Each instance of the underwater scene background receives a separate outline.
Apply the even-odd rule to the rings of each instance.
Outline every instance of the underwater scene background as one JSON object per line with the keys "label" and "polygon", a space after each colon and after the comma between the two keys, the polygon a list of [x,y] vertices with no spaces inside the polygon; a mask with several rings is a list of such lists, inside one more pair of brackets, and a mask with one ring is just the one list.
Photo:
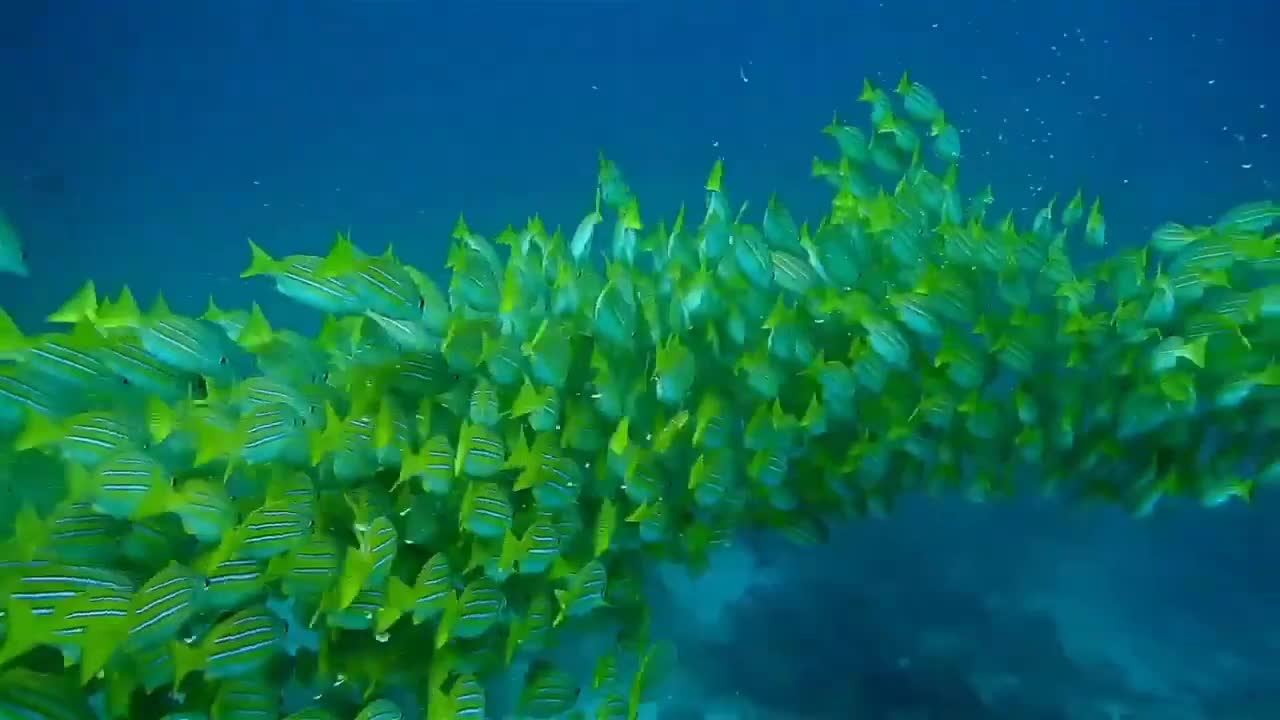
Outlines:
{"label": "underwater scene background", "polygon": [[[1009,209],[1024,226],[1056,195],[1061,209],[1078,186],[1106,200],[1107,247],[1072,250],[1077,266],[1143,245],[1166,220],[1205,226],[1244,201],[1280,201],[1280,91],[1274,63],[1280,8],[1266,0],[1220,2],[818,1],[805,2],[608,0],[118,3],[69,0],[0,9],[0,84],[8,110],[0,118],[0,204],[26,248],[28,276],[0,274],[0,306],[30,335],[89,278],[111,298],[126,284],[145,307],[159,291],[175,313],[200,316],[212,296],[223,309],[259,304],[273,326],[315,333],[322,317],[240,273],[249,265],[248,238],[274,256],[328,254],[339,231],[370,252],[387,248],[443,285],[459,212],[476,232],[492,237],[535,214],[569,234],[592,205],[601,151],[621,169],[651,223],[687,204],[700,217],[708,168],[721,158],[734,201],[756,218],[775,193],[816,230],[832,188],[811,175],[811,158],[834,153],[822,129],[836,115],[864,125],[863,79],[892,90],[904,70],[932,90],[961,134],[964,196],[990,185],[1000,217]],[[1247,502],[1170,498],[1140,519],[1120,505],[1039,496],[1040,477],[1023,477],[1026,493],[976,502],[963,492],[907,493],[887,514],[833,521],[826,542],[798,545],[767,529],[745,528],[714,550],[703,574],[654,552],[643,571],[654,637],[674,642],[679,658],[632,712],[656,718],[840,718],[878,720],[1263,720],[1280,717],[1280,527],[1275,489],[1262,484]],[[0,527],[13,528],[23,494],[40,495],[43,464],[6,450]],[[597,658],[616,644],[616,633],[585,626],[558,643],[556,662],[590,680]],[[526,717],[529,662],[496,673],[489,686],[488,717]],[[1276,460],[1273,446],[1248,460],[1253,472]]]}

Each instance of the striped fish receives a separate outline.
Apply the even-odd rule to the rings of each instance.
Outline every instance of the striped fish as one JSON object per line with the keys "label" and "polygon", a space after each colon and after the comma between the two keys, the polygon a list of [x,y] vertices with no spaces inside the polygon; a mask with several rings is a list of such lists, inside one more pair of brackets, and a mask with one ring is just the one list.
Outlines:
{"label": "striped fish", "polygon": [[396,528],[388,516],[377,516],[360,538],[362,552],[368,553],[371,563],[367,584],[380,585],[387,580],[396,557],[399,540],[399,536]]}
{"label": "striped fish", "polygon": [[503,470],[506,459],[506,450],[503,440],[493,428],[472,422],[464,422],[460,430],[455,465],[455,474],[460,475],[464,474],[480,478],[488,478]]}
{"label": "striped fish", "polygon": [[538,574],[546,571],[560,554],[561,548],[561,539],[555,524],[554,516],[545,511],[540,511],[519,540],[509,531],[505,537],[498,565],[505,570],[515,569],[522,574]]}
{"label": "striped fish", "polygon": [[339,608],[321,608],[325,613],[326,623],[329,627],[357,631],[374,630],[379,612],[390,606],[388,593],[382,587],[365,587],[360,589],[348,604]]}
{"label": "striped fish", "polygon": [[127,519],[159,514],[167,510],[173,484],[164,465],[147,453],[133,449],[125,449],[89,471],[77,465],[70,466],[70,478],[73,496],[78,500],[88,500],[96,511],[118,518]]}
{"label": "striped fish", "polygon": [[100,358],[101,336],[89,328],[87,337],[83,334],[52,334],[36,339],[18,357],[19,362],[34,373],[69,389],[90,390],[104,387],[116,376]]}
{"label": "striped fish", "polygon": [[219,610],[228,610],[241,606],[266,590],[266,578],[265,569],[261,561],[249,558],[234,558],[222,560],[206,571],[207,580],[206,590],[201,599],[202,606]]}
{"label": "striped fish", "polygon": [[0,673],[0,717],[17,719],[44,720],[93,720],[99,716],[90,705],[86,694],[60,674],[44,674],[19,666],[7,669]]}
{"label": "striped fish", "polygon": [[91,411],[75,415],[62,422],[34,414],[29,416],[25,427],[14,443],[16,449],[21,450],[54,446],[66,461],[88,467],[92,467],[144,439],[136,430],[109,411]]}
{"label": "striped fish", "polygon": [[407,453],[401,468],[398,483],[416,477],[419,481],[424,492],[436,495],[446,495],[452,490],[456,451],[446,435],[435,435],[428,439],[417,453]]}
{"label": "striped fish", "polygon": [[480,378],[471,392],[469,403],[469,417],[472,423],[484,426],[491,427],[496,425],[501,415],[498,394],[496,388],[484,378]]}
{"label": "striped fish", "polygon": [[435,553],[423,565],[416,578],[412,589],[413,603],[413,623],[418,624],[433,619],[449,607],[454,597],[454,576],[447,557],[444,553]]}
{"label": "striped fish", "polygon": [[71,403],[46,379],[38,376],[22,366],[5,364],[0,366],[0,429],[7,431],[16,430],[29,414],[42,417],[57,417],[62,415]]}
{"label": "striped fish", "polygon": [[170,510],[180,518],[185,531],[201,542],[208,543],[217,542],[236,522],[236,510],[223,482],[201,478],[192,478],[183,481],[174,494],[170,502]]}
{"label": "striped fish", "polygon": [[436,352],[417,352],[401,356],[387,371],[387,381],[389,388],[411,397],[430,397],[445,391],[459,380],[459,375],[450,368],[442,355]]}
{"label": "striped fish", "polygon": [[545,648],[550,638],[554,619],[553,600],[548,592],[537,592],[531,599],[523,616],[516,619],[508,639],[507,661],[514,655],[517,643],[521,649],[537,652]]}
{"label": "striped fish", "polygon": [[128,641],[131,648],[148,648],[165,642],[176,636],[180,630],[195,614],[200,593],[204,590],[205,580],[191,569],[176,562],[171,562],[143,584],[131,598],[127,630]]}
{"label": "striped fish", "polygon": [[411,274],[394,258],[384,255],[376,257],[371,257],[349,264],[333,277],[340,278],[353,289],[364,310],[370,310],[392,319],[416,321],[421,319],[425,303],[421,293]]}
{"label": "striped fish", "polygon": [[324,259],[316,256],[295,255],[275,260],[250,239],[249,243],[252,256],[250,267],[241,273],[242,278],[265,274],[274,280],[278,292],[305,305],[322,312],[338,314],[358,313],[363,309],[347,278],[325,276],[319,269]]}
{"label": "striped fish", "polygon": [[281,501],[269,501],[262,506],[251,511],[240,525],[236,527],[232,546],[239,557],[265,560],[288,551],[302,543],[309,535],[314,520],[312,513]]}
{"label": "striped fish", "polygon": [[174,687],[179,687],[184,677],[191,672],[202,671],[206,679],[215,680],[239,677],[261,669],[282,649],[285,630],[282,620],[264,606],[256,605],[244,609],[214,625],[196,646],[179,643],[174,644],[175,664]]}
{"label": "striped fish", "polygon": [[554,625],[558,626],[568,617],[585,615],[600,607],[605,606],[605,594],[607,587],[607,573],[605,565],[600,560],[593,560],[585,565],[571,577],[568,588],[554,591],[561,608]]}
{"label": "striped fish", "polygon": [[157,689],[172,682],[174,675],[174,657],[171,644],[167,643],[130,653],[131,666],[137,674],[138,681],[142,688],[148,692],[153,692]]}
{"label": "striped fish", "polygon": [[222,720],[277,720],[280,716],[281,693],[278,685],[263,678],[234,678],[220,683],[213,699],[210,716]]}
{"label": "striped fish", "polygon": [[158,300],[158,306],[143,320],[138,329],[138,337],[143,349],[157,359],[175,368],[190,373],[222,378],[227,376],[229,370],[224,337],[215,326],[196,319],[172,314]]}
{"label": "striped fish", "polygon": [[459,677],[455,682],[450,694],[453,710],[453,716],[458,719],[471,718],[477,720],[483,720],[486,716],[486,698],[484,688],[474,674],[466,674]]}
{"label": "striped fish", "polygon": [[405,716],[401,708],[389,699],[378,699],[369,703],[355,716],[355,720],[402,720]]}
{"label": "striped fish", "polygon": [[514,512],[510,496],[507,490],[497,483],[481,481],[471,483],[463,500],[461,518],[461,528],[481,538],[495,539],[503,537],[511,526]]}
{"label": "striped fish", "polygon": [[594,717],[597,720],[626,720],[628,717],[628,708],[627,701],[619,694],[610,692],[598,706]]}
{"label": "striped fish", "polygon": [[299,545],[285,554],[273,557],[268,566],[268,576],[272,579],[279,579],[284,594],[290,597],[303,598],[318,598],[332,587],[340,569],[341,564],[336,541],[328,535],[316,533],[310,536]]}
{"label": "striped fish", "polygon": [[50,559],[75,564],[91,564],[104,566],[116,559],[121,551],[121,536],[125,533],[126,522],[98,511],[88,502],[65,501],[57,505],[43,524],[49,535],[38,550]]}
{"label": "striped fish", "polygon": [[82,646],[93,639],[114,635],[113,629],[127,619],[130,590],[122,588],[96,587],[79,593],[51,607],[41,601],[25,600],[13,595],[9,598],[7,619],[9,629],[3,646],[0,650],[0,664],[4,664],[39,645],[51,645],[61,650],[69,664],[79,661]]}
{"label": "striped fish", "polygon": [[482,576],[470,582],[446,611],[437,629],[436,640],[437,648],[442,647],[451,637],[474,638],[481,636],[497,624],[506,606],[506,599],[497,583],[488,577]]}
{"label": "striped fish", "polygon": [[119,378],[123,384],[155,396],[169,403],[180,401],[189,395],[194,385],[195,377],[191,374],[177,369],[148,353],[135,338],[127,337],[116,341],[104,347],[100,353],[104,365]]}
{"label": "striped fish", "polygon": [[431,333],[419,318],[395,318],[366,309],[365,315],[376,323],[389,338],[399,347],[411,352],[427,352],[439,349],[442,343],[442,338]]}
{"label": "striped fish", "polygon": [[546,661],[534,661],[526,675],[525,684],[520,694],[519,707],[521,714],[536,718],[553,718],[569,711],[576,703],[581,691],[573,676],[567,672],[549,665]]}

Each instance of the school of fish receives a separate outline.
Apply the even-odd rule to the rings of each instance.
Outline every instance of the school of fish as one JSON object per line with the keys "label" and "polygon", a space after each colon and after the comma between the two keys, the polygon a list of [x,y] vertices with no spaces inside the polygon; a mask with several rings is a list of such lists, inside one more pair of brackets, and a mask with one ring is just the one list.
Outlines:
{"label": "school of fish", "polygon": [[[325,317],[316,337],[272,326],[258,306],[178,315],[159,297],[143,311],[128,288],[102,296],[91,281],[48,318],[63,330],[29,336],[0,310],[0,426],[9,458],[36,453],[53,471],[16,482],[59,485],[52,506],[15,496],[14,530],[0,545],[0,597],[5,599],[0,662],[0,718],[316,719],[486,718],[487,681],[514,663],[527,664],[518,717],[634,718],[675,660],[672,647],[649,623],[643,580],[658,561],[705,568],[709,553],[745,530],[772,529],[799,543],[823,541],[829,521],[889,511],[904,494],[958,492],[982,501],[1028,488],[1150,512],[1164,496],[1183,495],[1207,506],[1250,499],[1257,488],[1280,480],[1280,274],[1280,204],[1243,203],[1206,226],[1160,225],[1148,242],[1079,268],[1071,255],[1109,241],[1101,201],[1078,192],[1051,202],[1025,224],[994,212],[991,190],[960,196],[961,139],[929,89],[905,76],[895,89],[863,85],[869,128],[831,121],[834,158],[813,160],[813,173],[835,191],[827,217],[801,225],[776,196],[759,212],[731,200],[721,161],[710,171],[702,207],[681,209],[670,224],[646,218],[617,166],[602,157],[594,207],[564,234],[536,217],[489,240],[458,219],[444,285],[387,251],[374,255],[340,233],[329,255],[275,257],[254,243],[245,273]],[[557,664],[549,652],[564,633],[605,627],[619,638],[586,679]],[[25,271],[14,241],[2,255],[10,272]]]}

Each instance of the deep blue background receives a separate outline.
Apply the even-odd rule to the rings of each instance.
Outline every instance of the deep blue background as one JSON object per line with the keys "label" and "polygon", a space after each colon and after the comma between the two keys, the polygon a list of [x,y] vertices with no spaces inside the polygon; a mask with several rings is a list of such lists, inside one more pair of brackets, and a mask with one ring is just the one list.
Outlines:
{"label": "deep blue background", "polygon": [[[1113,244],[1137,244],[1162,220],[1205,221],[1238,201],[1280,197],[1280,88],[1275,72],[1280,10],[1274,0],[1130,0],[698,1],[413,2],[70,0],[6,5],[0,14],[0,202],[27,240],[32,276],[26,280],[0,275],[0,304],[29,327],[89,276],[111,293],[127,281],[144,300],[161,288],[177,309],[198,312],[211,292],[226,306],[261,299],[274,320],[288,308],[264,286],[239,281],[249,236],[274,253],[322,252],[342,227],[373,250],[393,241],[401,257],[427,268],[441,267],[451,223],[460,211],[486,234],[538,212],[549,222],[572,226],[590,206],[599,149],[620,161],[650,221],[698,199],[706,171],[716,156],[726,158],[730,192],[757,205],[776,189],[804,216],[819,217],[826,188],[808,178],[813,154],[833,154],[819,130],[836,110],[861,122],[866,108],[854,102],[864,75],[889,84],[905,69],[935,90],[952,120],[966,131],[962,179],[971,191],[991,182],[1000,207],[1031,214],[1054,193],[1071,194],[1080,184],[1104,197]],[[915,508],[892,522],[848,529],[828,551],[795,555],[769,550],[747,564],[745,587],[767,574],[773,591],[793,603],[779,624],[814,619],[829,638],[835,612],[848,624],[849,593],[875,608],[901,604],[871,592],[886,583],[938,613],[956,587],[984,603],[1021,593],[1052,617],[1073,659],[1108,651],[1144,689],[1163,681],[1188,694],[1191,677],[1221,692],[1220,676],[1278,686],[1280,671],[1253,658],[1280,655],[1276,608],[1274,502],[1264,494],[1261,508],[1171,512],[1143,525],[1109,514],[1032,509]],[[797,681],[770,670],[784,699],[813,688],[812,669],[843,662],[813,653],[788,659]],[[744,659],[762,642],[753,636],[737,638]],[[991,636],[980,644],[1004,647],[1008,638]],[[741,676],[721,680],[741,690]]]}

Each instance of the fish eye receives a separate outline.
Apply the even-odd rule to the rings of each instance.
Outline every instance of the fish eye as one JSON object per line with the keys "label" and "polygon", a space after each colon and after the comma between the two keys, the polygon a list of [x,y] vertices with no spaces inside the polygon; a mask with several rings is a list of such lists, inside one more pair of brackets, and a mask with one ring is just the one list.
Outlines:
{"label": "fish eye", "polygon": [[225,356],[223,356],[219,358],[219,365],[223,365],[224,367],[228,362],[228,358]]}

